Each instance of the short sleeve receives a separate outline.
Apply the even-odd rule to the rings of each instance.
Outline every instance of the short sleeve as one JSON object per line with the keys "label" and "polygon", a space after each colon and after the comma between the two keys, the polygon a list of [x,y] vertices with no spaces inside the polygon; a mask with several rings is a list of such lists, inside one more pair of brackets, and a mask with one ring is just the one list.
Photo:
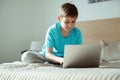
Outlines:
{"label": "short sleeve", "polygon": [[82,44],[82,34],[80,30],[76,27],[75,26],[76,38],[76,44]]}
{"label": "short sleeve", "polygon": [[82,44],[82,34],[80,30],[78,30],[77,42],[78,44]]}
{"label": "short sleeve", "polygon": [[54,30],[51,28],[49,28],[46,35],[45,42],[46,47],[53,48],[54,44]]}

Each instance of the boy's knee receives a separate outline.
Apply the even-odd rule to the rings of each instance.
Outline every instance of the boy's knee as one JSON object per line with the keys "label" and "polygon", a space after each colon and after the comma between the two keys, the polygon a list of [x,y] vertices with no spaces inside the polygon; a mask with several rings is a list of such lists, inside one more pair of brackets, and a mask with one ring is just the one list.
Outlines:
{"label": "boy's knee", "polygon": [[21,57],[21,61],[27,63],[33,63],[37,57],[38,56],[30,51],[27,51],[23,53]]}

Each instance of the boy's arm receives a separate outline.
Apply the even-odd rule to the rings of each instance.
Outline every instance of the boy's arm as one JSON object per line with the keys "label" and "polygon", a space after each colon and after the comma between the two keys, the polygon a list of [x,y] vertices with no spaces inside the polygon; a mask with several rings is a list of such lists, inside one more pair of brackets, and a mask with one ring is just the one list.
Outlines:
{"label": "boy's arm", "polygon": [[63,64],[63,58],[59,57],[56,56],[52,54],[52,50],[54,49],[51,48],[46,48],[46,58],[50,61],[54,63],[58,63]]}

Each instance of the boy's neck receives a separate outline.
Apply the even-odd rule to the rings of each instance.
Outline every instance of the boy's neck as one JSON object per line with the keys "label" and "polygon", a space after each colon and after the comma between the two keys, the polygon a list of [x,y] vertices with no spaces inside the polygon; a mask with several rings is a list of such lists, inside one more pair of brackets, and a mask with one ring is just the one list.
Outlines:
{"label": "boy's neck", "polygon": [[68,32],[63,29],[62,30],[62,26],[60,30],[61,32],[64,37],[68,37],[70,32]]}

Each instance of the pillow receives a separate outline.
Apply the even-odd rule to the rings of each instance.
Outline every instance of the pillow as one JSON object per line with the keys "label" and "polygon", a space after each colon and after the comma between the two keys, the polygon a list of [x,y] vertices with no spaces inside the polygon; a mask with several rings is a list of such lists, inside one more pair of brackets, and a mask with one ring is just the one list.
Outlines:
{"label": "pillow", "polygon": [[106,42],[102,40],[101,43],[102,48],[101,51],[101,59],[107,61],[109,61],[120,60],[120,41],[111,41],[108,43],[106,43]]}

